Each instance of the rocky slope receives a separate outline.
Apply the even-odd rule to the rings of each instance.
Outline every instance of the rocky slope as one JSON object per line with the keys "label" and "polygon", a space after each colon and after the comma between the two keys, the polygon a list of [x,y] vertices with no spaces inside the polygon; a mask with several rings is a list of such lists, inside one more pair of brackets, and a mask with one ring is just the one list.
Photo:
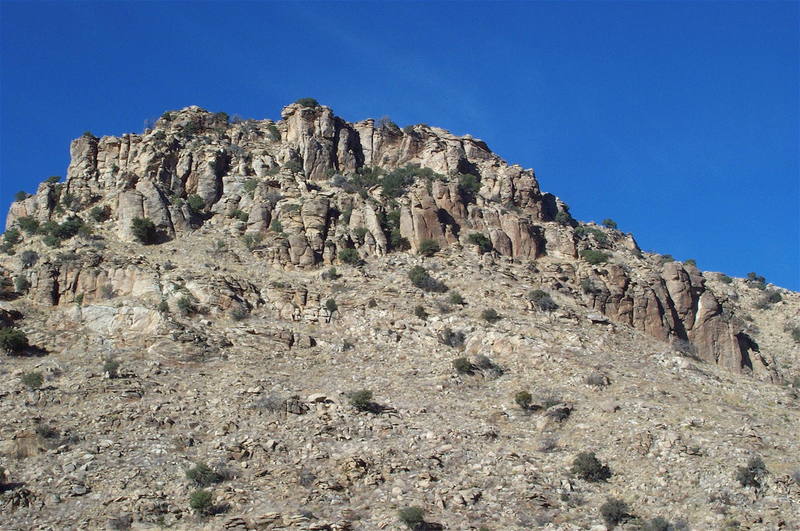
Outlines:
{"label": "rocky slope", "polygon": [[[398,528],[397,509],[417,504],[446,529],[581,529],[603,522],[597,511],[607,495],[624,499],[640,519],[681,516],[697,529],[715,529],[733,520],[755,529],[793,528],[797,523],[798,486],[791,475],[797,468],[798,400],[791,383],[800,370],[795,331],[800,335],[800,296],[757,278],[734,279],[639,250],[632,234],[572,219],[564,202],[540,190],[533,172],[504,162],[479,140],[423,125],[400,129],[389,121],[347,123],[322,106],[304,102],[286,106],[279,121],[234,120],[193,107],[165,114],[146,134],[97,138],[89,134],[73,141],[66,183],[51,179],[11,206],[0,264],[6,302],[0,303],[2,326],[24,330],[32,346],[2,358],[0,408],[7,422],[0,433],[0,465],[9,470],[0,527],[13,529],[70,527],[360,529]],[[209,462],[230,477],[212,489],[227,511],[200,519],[186,504],[191,488],[183,474],[193,461]],[[611,465],[614,476],[601,486],[574,477],[569,464],[583,450],[593,450]],[[758,453],[769,471],[758,487],[743,488],[735,479],[736,467]],[[370,388],[382,407],[362,413],[348,404],[347,392]],[[411,267],[422,266],[447,288],[409,280]],[[542,408],[515,406],[514,392],[530,389]],[[133,220],[153,222],[152,243],[144,246]],[[35,371],[45,376],[42,386],[22,385],[20,378]],[[470,370],[458,373],[451,363],[466,356]],[[122,363],[117,376],[102,367],[109,360]]]}

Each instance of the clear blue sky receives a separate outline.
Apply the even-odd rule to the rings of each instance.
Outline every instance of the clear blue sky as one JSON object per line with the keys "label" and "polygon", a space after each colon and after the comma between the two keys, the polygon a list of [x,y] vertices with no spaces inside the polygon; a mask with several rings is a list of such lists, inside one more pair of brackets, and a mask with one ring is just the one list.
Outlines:
{"label": "clear blue sky", "polygon": [[623,230],[633,232],[643,249],[696,259],[701,268],[742,276],[752,270],[783,286],[800,290],[800,219],[798,105],[798,2],[407,2],[361,3],[1,2],[2,54],[0,153],[0,214],[4,215],[16,190],[34,191],[37,181],[67,172],[69,141],[87,129],[99,135],[141,132],[144,120],[192,104],[245,117],[277,119],[282,106],[300,97],[313,96],[349,121],[387,115],[401,125],[422,122],[482,138],[507,161],[535,169],[543,189],[563,198],[579,220],[615,219]]}

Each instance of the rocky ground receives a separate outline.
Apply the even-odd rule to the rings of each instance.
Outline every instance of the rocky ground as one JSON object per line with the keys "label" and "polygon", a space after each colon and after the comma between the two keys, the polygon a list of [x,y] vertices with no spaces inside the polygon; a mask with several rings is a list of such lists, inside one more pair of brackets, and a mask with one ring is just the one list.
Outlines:
{"label": "rocky ground", "polygon": [[[564,205],[539,193],[532,174],[487,155],[483,142],[416,125],[431,141],[396,130],[365,137],[372,123],[344,124],[327,111],[288,107],[281,122],[255,124],[279,139],[266,153],[225,166],[257,174],[254,195],[230,192],[245,179],[206,172],[193,143],[182,174],[167,124],[148,133],[137,155],[125,155],[137,172],[114,176],[108,154],[113,138],[76,140],[66,189],[51,181],[11,209],[9,232],[25,218],[61,222],[76,214],[90,227],[52,242],[42,230],[25,232],[1,254],[0,333],[24,331],[31,346],[0,357],[0,529],[490,529],[607,529],[731,529],[800,529],[800,348],[792,335],[800,326],[800,294],[769,285],[759,278],[734,279],[638,250],[634,238],[615,229],[555,219]],[[502,207],[494,195],[448,202],[441,184],[432,183],[437,209],[423,182],[393,201],[333,186],[327,181],[325,138],[340,150],[336,164],[363,165],[365,156],[393,156],[390,166],[411,160],[440,171],[474,162],[485,185],[512,200]],[[162,213],[162,242],[143,246],[131,233],[131,216]],[[417,287],[408,274],[417,265],[447,288]],[[203,216],[188,211],[184,202],[194,192],[207,198]],[[491,251],[467,241],[468,229],[486,231]],[[601,463],[577,469],[574,462],[584,452],[593,452]],[[285,163],[299,156],[303,167],[264,170],[259,164]],[[392,230],[404,234],[411,249],[391,249]],[[591,264],[581,250],[607,251],[606,262]],[[91,206],[108,205],[109,218],[92,221]],[[184,197],[168,197],[163,187],[170,178]],[[341,259],[341,249],[355,249],[362,263]],[[401,225],[381,225],[396,206]],[[439,242],[440,251],[423,252],[425,239]],[[415,522],[411,506],[422,509],[424,522]],[[281,190],[281,197],[267,198],[267,187]],[[186,116],[207,116],[191,107]]]}

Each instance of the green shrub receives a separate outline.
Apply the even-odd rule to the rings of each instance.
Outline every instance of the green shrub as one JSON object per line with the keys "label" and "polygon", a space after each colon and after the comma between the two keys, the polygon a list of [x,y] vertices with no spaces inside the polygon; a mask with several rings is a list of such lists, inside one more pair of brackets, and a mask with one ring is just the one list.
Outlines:
{"label": "green shrub", "polygon": [[333,299],[327,299],[325,303],[325,307],[329,314],[332,314],[338,310],[338,306],[335,300]]}
{"label": "green shrub", "polygon": [[113,379],[118,377],[118,372],[120,365],[120,361],[113,359],[106,359],[103,365],[103,372],[108,373],[109,377]]}
{"label": "green shrub", "polygon": [[0,328],[0,349],[7,352],[15,354],[20,353],[29,347],[28,339],[25,333],[21,330],[11,327]]}
{"label": "green shrub", "polygon": [[466,203],[474,203],[481,186],[480,178],[472,174],[461,174],[458,178],[458,189],[461,199]]}
{"label": "green shrub", "polygon": [[450,328],[446,326],[439,335],[439,341],[443,344],[454,348],[458,348],[464,345],[465,339],[465,334],[460,331],[454,331]]}
{"label": "green shrub", "polygon": [[754,456],[748,462],[746,466],[737,468],[736,480],[744,487],[750,487],[759,488],[761,485],[761,480],[767,471],[764,462],[760,457]]}
{"label": "green shrub", "polygon": [[280,141],[281,139],[281,135],[279,130],[274,124],[270,124],[267,126],[267,130],[270,137],[273,141]]}
{"label": "green shrub", "polygon": [[514,398],[515,402],[521,409],[526,410],[530,408],[532,400],[532,395],[527,391],[522,390],[516,393]]}
{"label": "green shrub", "polygon": [[535,307],[542,311],[548,312],[553,311],[559,307],[553,300],[549,294],[541,289],[537,289],[530,292],[528,295],[529,300],[533,303]]}
{"label": "green shrub", "polygon": [[494,323],[501,319],[501,317],[496,310],[492,308],[488,308],[483,310],[481,314],[481,318],[486,321],[490,323]]}
{"label": "green shrub", "polygon": [[192,509],[199,514],[203,515],[207,515],[213,512],[213,496],[211,492],[207,490],[199,489],[191,492],[189,504]]}
{"label": "green shrub", "polygon": [[239,221],[243,222],[247,222],[249,219],[249,215],[248,213],[244,211],[239,209],[236,209],[231,212],[231,217],[238,220]]}
{"label": "green shrub", "polygon": [[480,253],[485,253],[490,252],[493,248],[492,242],[488,237],[481,233],[471,233],[467,239],[469,243],[478,246]]}
{"label": "green shrub", "polygon": [[555,217],[555,221],[560,224],[566,226],[575,226],[576,222],[569,212],[568,210],[562,210],[557,213]]}
{"label": "green shrub", "polygon": [[181,315],[185,316],[195,313],[196,309],[193,302],[191,298],[187,296],[182,296],[176,301],[176,305]]}
{"label": "green shrub", "polygon": [[186,201],[189,211],[193,214],[200,214],[205,207],[205,202],[203,198],[196,194],[188,196]]}
{"label": "green shrub", "polygon": [[341,262],[355,266],[360,265],[362,261],[358,254],[357,250],[352,248],[344,248],[339,251],[338,257]]}
{"label": "green shrub", "polygon": [[697,264],[695,259],[691,259],[691,258],[684,261],[684,264],[695,267],[697,267]]}
{"label": "green shrub", "polygon": [[165,314],[169,313],[169,305],[167,301],[163,300],[158,304],[157,309],[160,313]]}
{"label": "green shrub", "polygon": [[249,312],[245,307],[241,306],[235,306],[230,310],[229,314],[231,318],[235,321],[241,321],[249,317]]}
{"label": "green shrub", "polygon": [[718,280],[726,284],[731,284],[734,280],[729,276],[725,274],[721,274],[718,276]]}
{"label": "green shrub", "polygon": [[461,294],[455,291],[451,291],[447,299],[450,304],[459,305],[464,305],[465,301]]}
{"label": "green shrub", "polygon": [[43,385],[44,381],[43,375],[39,372],[30,372],[22,375],[21,378],[22,383],[30,389],[39,389]]}
{"label": "green shrub", "polygon": [[331,281],[336,280],[342,276],[340,275],[335,267],[330,267],[327,271],[322,273],[322,279],[325,280],[329,280]]}
{"label": "green shrub", "polygon": [[667,520],[661,517],[656,517],[644,523],[640,531],[678,531],[678,529],[689,529],[685,527],[681,527],[672,524]]}
{"label": "green shrub", "polygon": [[24,268],[29,268],[36,264],[38,260],[39,256],[35,251],[29,250],[24,250],[20,255],[20,260]]}
{"label": "green shrub", "polygon": [[297,99],[295,103],[303,107],[308,108],[315,108],[319,106],[319,104],[317,100],[313,98],[307,97]]}
{"label": "green shrub", "polygon": [[610,478],[612,475],[610,468],[599,461],[593,452],[583,452],[578,455],[574,461],[571,470],[575,474],[580,478],[592,482],[604,481]]}
{"label": "green shrub", "polygon": [[49,184],[54,184],[58,183],[61,179],[61,176],[50,176],[44,181]]}
{"label": "green shrub", "polygon": [[440,251],[440,247],[438,243],[434,240],[428,239],[423,239],[420,243],[418,250],[418,254],[428,257],[430,257]]}
{"label": "green shrub", "polygon": [[607,262],[611,254],[605,252],[588,249],[580,252],[580,256],[589,263],[593,265],[596,265]]}
{"label": "green shrub", "polygon": [[794,326],[796,327],[791,328],[790,334],[792,338],[795,343],[800,343],[800,327]]}
{"label": "green shrub", "polygon": [[419,266],[415,266],[409,271],[408,275],[413,285],[428,292],[446,292],[448,288],[441,282],[431,277],[423,267]]}
{"label": "green shrub", "polygon": [[576,235],[580,238],[586,238],[590,236],[594,237],[599,244],[605,244],[609,241],[605,233],[599,229],[593,227],[583,226],[579,226],[574,231]]}
{"label": "green shrub", "polygon": [[11,228],[4,233],[4,241],[8,246],[12,246],[20,242],[23,239],[19,230],[15,228]]}
{"label": "green shrub", "polygon": [[423,306],[419,305],[417,305],[414,310],[414,315],[418,318],[424,320],[426,320],[429,316]]}
{"label": "green shrub", "polygon": [[131,223],[131,230],[134,237],[138,242],[144,245],[150,245],[156,243],[158,236],[155,225],[150,219],[144,218],[134,218]]}
{"label": "green shrub", "polygon": [[16,219],[17,224],[21,230],[30,235],[34,235],[39,231],[40,225],[39,221],[31,216],[26,216]]}
{"label": "green shrub", "polygon": [[364,389],[350,393],[348,397],[350,405],[354,408],[360,411],[372,411],[374,408],[374,404],[372,401],[373,395],[372,391]]}
{"label": "green shrub", "polygon": [[243,191],[252,197],[254,193],[258,186],[259,180],[252,178],[245,181],[243,185]]}
{"label": "green shrub", "polygon": [[294,160],[291,160],[286,162],[283,166],[284,169],[288,170],[293,173],[302,173],[304,170],[302,162]]}
{"label": "green shrub", "polygon": [[71,238],[76,235],[84,229],[85,225],[83,220],[76,216],[72,216],[60,224],[52,225],[49,227],[52,235],[62,240],[65,240]]}
{"label": "green shrub", "polygon": [[607,526],[612,528],[630,518],[629,509],[628,505],[624,501],[610,497],[600,508],[600,512]]}
{"label": "green shrub", "polygon": [[354,236],[356,241],[357,241],[362,244],[364,243],[366,235],[369,231],[364,227],[358,227],[353,230],[353,232]]}
{"label": "green shrub", "polygon": [[469,360],[465,357],[460,357],[453,360],[452,364],[454,368],[458,374],[472,374],[475,368]]}
{"label": "green shrub", "polygon": [[192,483],[200,487],[208,487],[214,484],[222,482],[223,476],[212,469],[204,463],[199,462],[193,467],[186,470],[185,475]]}
{"label": "green shrub", "polygon": [[14,278],[14,282],[15,290],[19,293],[26,293],[30,289],[31,285],[30,282],[23,276],[19,275]]}
{"label": "green shrub", "polygon": [[754,272],[748,272],[746,282],[750,286],[763,291],[766,287],[766,280],[764,276],[759,275]]}
{"label": "green shrub", "polygon": [[659,256],[659,264],[662,264],[661,265],[675,261],[675,258],[670,254],[664,254]]}
{"label": "green shrub", "polygon": [[277,233],[283,233],[284,229],[282,224],[278,219],[274,219],[271,223],[270,226],[270,230]]}
{"label": "green shrub", "polygon": [[95,206],[90,210],[89,215],[95,222],[101,223],[109,219],[111,212],[110,208],[107,206],[99,207],[101,206]]}
{"label": "green shrub", "polygon": [[62,240],[51,234],[46,234],[42,239],[43,243],[48,246],[53,248],[57,248],[61,245],[61,241]]}
{"label": "green shrub", "polygon": [[407,528],[415,530],[421,527],[424,522],[424,512],[422,508],[418,507],[406,507],[398,510],[398,518]]}
{"label": "green shrub", "polygon": [[246,247],[251,251],[255,249],[260,245],[264,238],[264,234],[259,232],[255,233],[250,233],[246,234],[241,238]]}
{"label": "green shrub", "polygon": [[617,224],[613,219],[607,218],[602,221],[602,225],[607,228],[612,229],[617,229],[618,225]]}
{"label": "green shrub", "polygon": [[15,202],[19,202],[23,201],[29,197],[28,193],[24,191],[19,191],[14,195],[14,200]]}

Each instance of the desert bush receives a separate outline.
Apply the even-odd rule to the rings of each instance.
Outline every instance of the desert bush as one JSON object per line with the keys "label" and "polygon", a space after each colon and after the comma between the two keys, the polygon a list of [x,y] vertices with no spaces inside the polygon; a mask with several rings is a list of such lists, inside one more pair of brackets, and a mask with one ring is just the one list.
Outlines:
{"label": "desert bush", "polygon": [[30,389],[39,389],[43,385],[44,381],[43,375],[39,372],[30,372],[22,375],[21,378],[22,383]]}
{"label": "desert bush", "polygon": [[247,222],[249,219],[249,214],[246,212],[242,210],[238,209],[234,209],[230,214],[230,217],[237,220],[241,222]]}
{"label": "desert bush", "polygon": [[660,517],[656,517],[642,524],[641,531],[680,531],[684,530],[688,531],[688,525],[683,520],[676,520],[673,524],[664,518]]}
{"label": "desert bush", "polygon": [[790,329],[790,334],[792,338],[795,343],[800,343],[800,327],[796,326]]}
{"label": "desert bush", "polygon": [[237,305],[230,310],[229,314],[231,318],[235,321],[241,321],[249,317],[249,313],[247,309],[243,306]]}
{"label": "desert bush", "polygon": [[160,301],[157,307],[157,309],[160,313],[165,314],[169,313],[169,305],[167,301],[165,300],[161,300],[163,301]]}
{"label": "desert bush", "polygon": [[461,199],[466,203],[474,203],[481,186],[481,183],[478,177],[472,174],[461,174],[458,178],[458,189]]}
{"label": "desert bush", "polygon": [[531,291],[528,295],[528,297],[537,309],[547,312],[553,311],[558,308],[558,306],[548,293],[540,289]]}
{"label": "desert bush", "polygon": [[493,248],[492,242],[488,237],[481,233],[471,233],[467,239],[469,243],[478,246],[480,253],[485,253],[490,252]]}
{"label": "desert bush", "polygon": [[27,292],[31,288],[31,284],[23,275],[19,275],[14,278],[14,285],[17,292],[22,294]]}
{"label": "desert bush", "polygon": [[194,466],[186,470],[185,475],[191,482],[200,487],[207,487],[220,482],[223,480],[223,476],[212,469],[207,465],[198,461]]}
{"label": "desert bush", "polygon": [[203,198],[196,194],[194,194],[187,197],[186,203],[190,212],[193,214],[200,214],[205,207],[205,202]]}
{"label": "desert bush", "polygon": [[566,226],[574,226],[576,223],[574,219],[568,211],[569,210],[562,210],[557,213],[555,217],[555,221],[560,224]]}
{"label": "desert bush", "polygon": [[113,379],[118,377],[118,371],[121,363],[117,360],[111,359],[106,359],[103,365],[103,372],[108,373],[109,377]]}
{"label": "desert bush", "polygon": [[765,277],[758,274],[754,272],[749,272],[745,281],[749,286],[759,290],[764,290],[766,287],[766,281]]}
{"label": "desert bush", "polygon": [[331,267],[326,271],[322,273],[322,279],[325,280],[329,280],[331,281],[336,280],[342,276],[340,275],[335,267]]}
{"label": "desert bush", "polygon": [[339,251],[338,256],[339,260],[344,263],[355,266],[360,265],[362,261],[356,249],[350,248],[344,248]]}
{"label": "desert bush", "polygon": [[20,231],[16,228],[12,228],[7,230],[4,234],[4,242],[8,247],[15,245],[21,241],[22,237]]}
{"label": "desert bush", "polygon": [[454,368],[458,374],[472,374],[475,368],[469,360],[465,357],[460,357],[455,359],[454,359],[452,363]]}
{"label": "desert bush", "polygon": [[293,173],[302,173],[304,170],[302,161],[291,160],[286,162],[283,166],[283,168]]}
{"label": "desert bush", "polygon": [[718,280],[726,284],[731,284],[734,280],[729,276],[725,274],[719,274],[718,276]]}
{"label": "desert bush", "polygon": [[281,135],[279,129],[273,124],[269,124],[267,127],[268,133],[270,137],[273,141],[280,141],[281,139]]}
{"label": "desert bush", "polygon": [[613,475],[610,468],[599,461],[593,452],[583,452],[578,454],[572,465],[571,471],[580,478],[592,482],[605,481]]}
{"label": "desert bush", "polygon": [[514,397],[515,402],[521,409],[526,410],[530,408],[532,400],[532,395],[527,391],[522,390],[517,392]]}
{"label": "desert bush", "polygon": [[434,255],[440,251],[440,247],[438,243],[434,240],[428,239],[423,239],[420,243],[418,250],[418,253],[424,256],[429,257]]}
{"label": "desert bush", "polygon": [[424,512],[422,508],[413,506],[415,507],[406,507],[399,510],[398,515],[399,520],[408,528],[414,530],[418,529],[424,522]]}
{"label": "desert bush", "polygon": [[21,217],[16,220],[17,225],[21,230],[30,235],[36,234],[40,228],[40,222],[31,216],[24,216],[26,217]]}
{"label": "desert bush", "polygon": [[255,249],[260,245],[264,238],[264,234],[260,232],[252,233],[245,234],[242,238],[242,240],[247,249],[251,251]]}
{"label": "desert bush", "polygon": [[462,305],[466,304],[464,299],[460,293],[455,291],[452,291],[449,295],[447,301],[451,304],[458,305]]}
{"label": "desert bush", "polygon": [[602,221],[602,225],[607,228],[612,229],[617,229],[618,227],[617,223],[612,219],[611,218],[607,218]]}
{"label": "desert bush", "polygon": [[601,373],[595,372],[585,377],[584,382],[588,385],[595,387],[604,387],[609,385],[609,381],[607,377]]}
{"label": "desert bush", "polygon": [[24,268],[29,268],[36,264],[38,260],[39,256],[35,251],[29,250],[24,250],[20,255],[20,260]]}
{"label": "desert bush", "polygon": [[605,252],[587,249],[580,252],[580,256],[589,263],[593,265],[596,265],[607,262],[610,257],[610,254]]}
{"label": "desert bush", "polygon": [[494,308],[488,308],[483,310],[481,314],[481,318],[489,323],[494,323],[500,320],[502,318]]}
{"label": "desert bush", "polygon": [[213,512],[213,495],[209,490],[199,489],[191,492],[189,504],[192,509],[199,514],[203,515],[207,515]]}
{"label": "desert bush", "polygon": [[157,239],[157,233],[155,225],[149,218],[133,218],[131,225],[131,230],[133,235],[138,242],[144,245],[150,245],[156,243]]}
{"label": "desert bush", "polygon": [[687,259],[682,262],[686,265],[696,267],[697,265],[696,261],[697,260],[689,258],[691,259]]}
{"label": "desert bush", "polygon": [[338,306],[335,300],[333,299],[327,299],[325,303],[325,309],[330,313],[328,314],[332,314],[338,310]]}
{"label": "desert bush", "polygon": [[372,391],[363,389],[361,390],[350,393],[348,397],[350,405],[354,408],[360,411],[370,411],[374,408],[374,404],[372,401],[373,395]]}
{"label": "desert bush", "polygon": [[630,517],[628,505],[624,501],[610,497],[600,508],[600,512],[607,526],[612,528],[626,520]]}
{"label": "desert bush", "polygon": [[558,440],[551,436],[544,436],[540,441],[537,449],[539,452],[546,453],[552,452],[557,449],[558,445]]}
{"label": "desert bush", "polygon": [[364,227],[358,227],[353,230],[353,234],[355,238],[355,240],[362,244],[364,243],[366,235],[369,231]]}
{"label": "desert bush", "polygon": [[14,200],[15,202],[19,202],[23,201],[29,197],[28,193],[24,191],[19,191],[14,195]]}
{"label": "desert bush", "polygon": [[313,98],[307,97],[297,99],[295,103],[303,107],[308,108],[315,108],[319,106],[319,104],[317,100]]}
{"label": "desert bush", "polygon": [[424,320],[426,320],[429,316],[424,307],[420,305],[417,305],[414,310],[414,315],[418,318]]}
{"label": "desert bush", "polygon": [[44,181],[49,184],[54,184],[58,183],[61,179],[61,176],[50,176]]}
{"label": "desert bush", "polygon": [[428,292],[446,292],[448,289],[443,283],[431,277],[423,267],[419,266],[415,266],[409,271],[408,275],[413,285]]}
{"label": "desert bush", "polygon": [[758,455],[750,458],[746,466],[737,468],[736,479],[743,487],[750,487],[759,488],[761,485],[761,480],[767,471],[763,461]]}
{"label": "desert bush", "polygon": [[778,291],[774,290],[767,290],[763,296],[756,301],[755,306],[758,309],[768,309],[774,304],[782,300],[782,296]]}
{"label": "desert bush", "polygon": [[450,328],[446,326],[439,335],[439,339],[442,344],[455,348],[459,348],[464,345],[465,339],[465,334],[460,331],[454,331]]}
{"label": "desert bush", "polygon": [[182,296],[176,301],[176,305],[181,315],[186,316],[195,313],[196,309],[192,299],[187,296]]}
{"label": "desert bush", "polygon": [[580,238],[584,238],[589,236],[593,236],[598,242],[605,245],[608,241],[607,237],[605,233],[599,229],[587,226],[580,226],[575,229],[575,234]]}
{"label": "desert bush", "polygon": [[61,244],[61,240],[55,236],[51,234],[46,234],[42,239],[43,243],[48,246],[54,248],[58,248]]}
{"label": "desert bush", "polygon": [[22,352],[29,346],[28,339],[25,333],[17,328],[9,327],[0,328],[0,349],[13,354],[17,354]]}
{"label": "desert bush", "polygon": [[89,214],[90,218],[96,222],[101,223],[109,219],[111,212],[110,208],[107,206],[99,207],[101,206],[95,206],[90,210]]}

